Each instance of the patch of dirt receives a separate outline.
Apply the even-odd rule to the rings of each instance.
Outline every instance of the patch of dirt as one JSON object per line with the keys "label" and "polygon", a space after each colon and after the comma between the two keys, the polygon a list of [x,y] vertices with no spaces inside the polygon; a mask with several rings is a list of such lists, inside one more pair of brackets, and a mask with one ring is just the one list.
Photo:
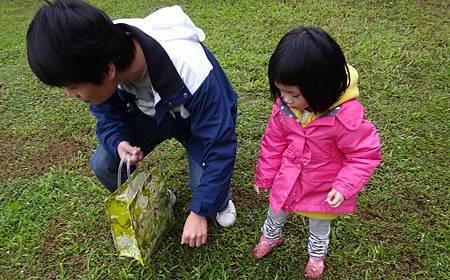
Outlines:
{"label": "patch of dirt", "polygon": [[[75,155],[80,153],[84,154],[88,154],[88,149],[73,139],[69,138],[62,140],[54,138],[47,138],[43,140],[39,136],[23,138],[12,134],[0,135],[0,149],[2,152],[2,159],[3,165],[0,169],[0,181],[4,181],[15,178],[35,178],[45,173],[50,167],[58,164],[62,164],[68,161]],[[89,169],[87,162],[84,169]]]}
{"label": "patch of dirt", "polygon": [[239,213],[239,208],[244,206],[253,209],[254,211],[251,216],[244,221],[243,222],[248,225],[251,226],[259,227],[261,222],[260,218],[258,216],[259,213],[267,211],[269,204],[268,192],[264,190],[260,191],[260,195],[257,195],[253,188],[251,190],[241,189],[237,186],[232,186],[232,199],[237,208]]}
{"label": "patch of dirt", "polygon": [[[30,267],[30,271],[26,271],[26,275],[30,277],[36,277],[36,271],[42,272],[43,279],[58,279],[60,268],[57,254],[59,253],[60,249],[67,245],[65,240],[64,242],[64,234],[69,231],[69,226],[64,222],[57,220],[52,220],[49,224],[50,231],[44,239],[40,247],[36,251],[36,253],[33,257],[33,263]],[[85,268],[85,263],[84,256],[75,254],[64,259],[63,265],[67,273],[73,275],[83,275]],[[76,236],[76,243],[82,243],[86,240],[87,236],[83,234],[84,235]]]}
{"label": "patch of dirt", "polygon": [[253,189],[253,187],[251,190],[247,190],[239,189],[239,186],[235,186],[231,185],[232,193],[232,199],[235,204],[241,205],[245,205],[251,208],[263,209],[267,209],[269,204],[268,195],[270,193],[265,190],[260,190],[260,194],[258,195]]}
{"label": "patch of dirt", "polygon": [[421,267],[420,262],[420,257],[415,255],[414,253],[407,248],[405,248],[401,253],[401,262],[403,265],[403,269],[408,272],[412,274],[417,271],[419,271]]}
{"label": "patch of dirt", "polygon": [[361,208],[363,209],[359,209],[358,213],[360,218],[363,220],[369,221],[380,217],[375,213],[365,208]]}

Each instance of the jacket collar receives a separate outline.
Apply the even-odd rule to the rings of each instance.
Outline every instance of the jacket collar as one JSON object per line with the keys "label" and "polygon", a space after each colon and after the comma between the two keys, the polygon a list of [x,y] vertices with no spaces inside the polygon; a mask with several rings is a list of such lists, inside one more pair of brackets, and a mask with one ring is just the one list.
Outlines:
{"label": "jacket collar", "polygon": [[361,124],[364,117],[364,108],[361,104],[357,99],[351,99],[332,109],[307,125],[305,128],[309,127],[318,126],[329,126],[334,125],[335,121],[338,120],[348,129],[352,131],[356,130]]}
{"label": "jacket collar", "polygon": [[[320,116],[316,119],[306,125],[304,128],[316,126],[330,126],[334,125],[335,121],[335,117],[340,109],[341,109],[341,105],[331,109],[326,113]],[[279,99],[278,99],[276,105],[277,103],[275,114],[281,113],[287,116],[294,121],[301,127],[300,123],[299,123],[297,118],[295,115],[289,108],[286,104]]]}

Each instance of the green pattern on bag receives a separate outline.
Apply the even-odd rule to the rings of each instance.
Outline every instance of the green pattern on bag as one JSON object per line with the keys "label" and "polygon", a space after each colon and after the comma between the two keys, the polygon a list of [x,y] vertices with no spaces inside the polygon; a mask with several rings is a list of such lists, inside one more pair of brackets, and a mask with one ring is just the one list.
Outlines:
{"label": "green pattern on bag", "polygon": [[106,199],[106,208],[111,221],[111,225],[112,233],[115,245],[121,256],[133,257],[143,265],[148,265],[150,258],[158,246],[167,230],[173,225],[174,219],[173,211],[170,201],[168,190],[156,168],[146,172],[139,167],[128,180]]}

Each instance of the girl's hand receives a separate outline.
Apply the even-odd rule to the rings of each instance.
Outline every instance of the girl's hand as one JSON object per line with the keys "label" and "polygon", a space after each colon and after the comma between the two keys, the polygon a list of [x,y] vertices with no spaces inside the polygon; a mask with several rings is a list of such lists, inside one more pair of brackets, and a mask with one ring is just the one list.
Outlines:
{"label": "girl's hand", "polygon": [[342,194],[335,189],[333,188],[328,194],[326,200],[331,208],[336,208],[340,206],[343,202],[345,200]]}
{"label": "girl's hand", "polygon": [[258,195],[260,194],[260,190],[258,189],[260,189],[258,185],[256,184],[253,185],[254,189]]}
{"label": "girl's hand", "polygon": [[[260,193],[260,191],[261,187],[260,187],[256,184],[253,185],[255,191],[257,194],[258,196]],[[269,189],[272,187],[270,186],[267,188]]]}
{"label": "girl's hand", "polygon": [[120,158],[126,160],[127,155],[128,156],[130,157],[130,163],[134,165],[136,164],[144,158],[144,154],[141,148],[137,147],[131,146],[129,142],[125,141],[122,141],[118,146],[117,151]]}

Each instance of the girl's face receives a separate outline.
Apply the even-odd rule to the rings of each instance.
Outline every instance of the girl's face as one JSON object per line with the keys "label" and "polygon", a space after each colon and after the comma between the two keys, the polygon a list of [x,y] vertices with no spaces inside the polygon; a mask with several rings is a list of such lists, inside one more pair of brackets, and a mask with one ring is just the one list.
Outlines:
{"label": "girl's face", "polygon": [[281,97],[282,100],[291,108],[297,109],[301,111],[309,107],[308,103],[304,98],[298,86],[295,86],[285,85],[275,82],[275,86],[279,89]]}

